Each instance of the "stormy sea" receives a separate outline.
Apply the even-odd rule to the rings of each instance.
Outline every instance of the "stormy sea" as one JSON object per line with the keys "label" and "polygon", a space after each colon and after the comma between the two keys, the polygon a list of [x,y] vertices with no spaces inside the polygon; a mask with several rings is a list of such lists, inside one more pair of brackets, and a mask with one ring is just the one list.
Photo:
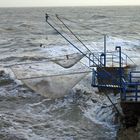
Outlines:
{"label": "stormy sea", "polygon": [[[120,6],[122,7],[53,7],[45,8],[47,7],[33,8],[0,8],[0,86],[0,140],[114,140],[118,137],[117,133],[120,125],[117,119],[115,110],[112,105],[104,94],[98,92],[98,89],[91,87],[91,74],[90,74],[79,82],[72,90],[69,94],[57,99],[50,99],[40,95],[26,86],[19,80],[17,78],[12,71],[11,67],[17,64],[39,62],[46,60],[47,57],[51,57],[51,55],[47,54],[42,51],[42,48],[64,46],[70,45],[61,36],[46,23],[45,14],[48,13],[50,22],[63,34],[68,37],[74,43],[78,46],[79,45],[70,32],[63,27],[55,16],[59,15],[61,18],[78,37],[95,51],[99,51],[103,50],[103,35],[106,34],[107,46],[107,50],[114,50],[115,46],[121,46],[123,52],[127,54],[137,65],[140,65],[140,17],[140,6],[126,7]],[[119,95],[115,95],[111,92],[109,95],[113,102],[119,107]],[[53,57],[59,53],[61,56],[61,52],[53,51],[55,52],[51,52]]]}

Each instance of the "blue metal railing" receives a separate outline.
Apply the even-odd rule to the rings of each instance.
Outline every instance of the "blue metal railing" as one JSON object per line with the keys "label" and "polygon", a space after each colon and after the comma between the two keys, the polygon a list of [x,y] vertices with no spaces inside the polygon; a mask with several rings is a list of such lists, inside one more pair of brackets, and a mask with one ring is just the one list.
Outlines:
{"label": "blue metal railing", "polygon": [[[129,74],[129,79],[127,82],[123,77],[122,80],[122,91],[121,98],[122,100],[133,101],[138,101],[139,98],[140,100],[140,94],[139,96],[140,88],[140,71],[131,71]],[[138,74],[136,75],[133,74]]]}
{"label": "blue metal railing", "polygon": [[129,82],[138,82],[136,83],[140,82],[140,71],[131,71],[129,75]]}
{"label": "blue metal railing", "polygon": [[[99,52],[89,53],[89,57],[94,61],[100,66],[100,65],[104,65],[105,61],[106,63],[106,66],[116,67],[114,66],[118,67],[120,62],[119,61],[119,56],[118,51],[113,51],[111,52],[106,52],[106,61],[104,59],[105,54],[103,52]],[[130,57],[124,53],[121,52],[121,63],[122,67],[128,66],[128,64],[136,65]],[[93,65],[91,61],[89,61],[89,65],[90,67],[94,67],[94,63]],[[99,60],[101,61],[98,61]]]}

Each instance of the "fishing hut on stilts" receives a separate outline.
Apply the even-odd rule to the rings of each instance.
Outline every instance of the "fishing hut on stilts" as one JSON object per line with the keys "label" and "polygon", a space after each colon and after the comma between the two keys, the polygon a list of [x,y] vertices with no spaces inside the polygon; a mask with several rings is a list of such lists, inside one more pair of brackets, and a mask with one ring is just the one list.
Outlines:
{"label": "fishing hut on stilts", "polygon": [[115,47],[114,51],[108,52],[107,53],[106,39],[106,35],[104,35],[104,51],[102,52],[95,52],[90,50],[73,32],[61,19],[57,14],[56,17],[73,36],[86,48],[87,52],[87,53],[84,52],[75,45],[53,26],[48,19],[49,17],[46,13],[46,22],[60,35],[72,46],[80,52],[83,56],[87,58],[89,62],[89,66],[92,70],[92,81],[91,86],[96,87],[100,90],[98,91],[104,92],[107,97],[109,100],[113,105],[117,112],[118,113],[120,114],[120,112],[116,106],[115,106],[110,98],[107,93],[108,91],[112,91],[115,93],[119,93],[120,95],[120,104],[122,108],[123,113],[125,117],[125,123],[128,127],[131,126],[135,126],[137,122],[137,116],[140,116],[140,109],[139,111],[140,105],[140,71],[135,70],[136,65],[133,61],[129,56],[122,52],[121,47],[122,46],[115,46]]}

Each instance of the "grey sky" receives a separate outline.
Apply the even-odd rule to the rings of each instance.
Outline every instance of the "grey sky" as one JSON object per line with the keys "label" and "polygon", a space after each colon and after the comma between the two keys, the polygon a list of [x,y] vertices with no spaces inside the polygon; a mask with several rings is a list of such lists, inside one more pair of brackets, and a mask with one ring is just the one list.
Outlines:
{"label": "grey sky", "polygon": [[28,7],[33,6],[45,6],[43,7],[48,6],[88,6],[105,5],[140,5],[140,0],[0,0],[0,7],[23,7],[30,6]]}

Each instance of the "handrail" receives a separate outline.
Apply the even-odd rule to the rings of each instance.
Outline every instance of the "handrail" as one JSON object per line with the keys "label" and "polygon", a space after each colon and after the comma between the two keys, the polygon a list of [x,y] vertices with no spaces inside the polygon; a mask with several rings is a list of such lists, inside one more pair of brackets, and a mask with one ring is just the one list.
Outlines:
{"label": "handrail", "polygon": [[122,52],[123,55],[127,56],[127,59],[128,57],[130,61],[135,65],[137,64],[126,54]]}
{"label": "handrail", "polygon": [[[115,62],[115,66],[117,62],[119,65],[119,59],[118,62],[116,61],[115,60],[120,57],[116,54],[117,52],[118,51],[114,51],[110,52],[106,52],[106,60],[109,60],[105,62],[108,64],[111,62],[113,67]],[[130,61],[135,65],[136,65],[130,57],[124,53],[121,54],[124,56],[121,56],[122,63],[121,61],[122,66],[127,66],[128,64],[128,59]],[[97,58],[97,62],[99,58],[100,59],[101,58],[101,54],[103,54],[103,52],[95,52],[93,53],[89,53],[89,57],[93,56],[92,57],[92,59],[96,61]],[[91,67],[90,63],[89,61],[89,64]],[[96,55],[96,59],[95,57]]]}
{"label": "handrail", "polygon": [[[133,82],[132,79],[135,79],[133,78],[138,79],[140,80],[140,71],[131,71],[129,74],[129,81],[132,82]],[[134,75],[136,76],[133,75],[133,74],[139,74],[139,76]],[[137,81],[137,83],[140,82],[140,81]]]}
{"label": "handrail", "polygon": [[[140,93],[140,81],[132,81],[132,78],[138,78],[140,79],[140,76],[137,76],[133,77],[132,74],[133,73],[139,73],[140,75],[140,71],[131,71],[129,75],[129,79],[127,82],[123,77],[122,80],[122,90],[121,99],[126,101],[128,99],[131,101],[138,101],[138,100],[140,97],[138,94],[139,91]],[[128,94],[127,96],[127,92],[131,92],[133,94]]]}

